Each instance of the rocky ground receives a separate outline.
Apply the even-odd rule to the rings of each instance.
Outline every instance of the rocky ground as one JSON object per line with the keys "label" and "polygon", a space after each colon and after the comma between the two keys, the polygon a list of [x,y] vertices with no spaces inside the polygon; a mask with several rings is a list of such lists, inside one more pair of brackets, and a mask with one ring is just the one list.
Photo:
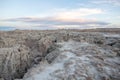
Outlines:
{"label": "rocky ground", "polygon": [[104,31],[106,32],[96,31],[92,31],[86,30],[88,31],[70,30],[50,30],[42,31],[20,30],[17,30],[13,31],[6,31],[8,32],[1,31],[0,34],[0,80],[120,80],[120,34],[119,30],[116,32]]}

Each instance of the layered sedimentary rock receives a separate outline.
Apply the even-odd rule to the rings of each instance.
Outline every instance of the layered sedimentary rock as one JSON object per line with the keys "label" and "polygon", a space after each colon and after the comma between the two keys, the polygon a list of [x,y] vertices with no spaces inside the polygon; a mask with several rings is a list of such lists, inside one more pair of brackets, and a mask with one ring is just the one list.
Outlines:
{"label": "layered sedimentary rock", "polygon": [[[63,47],[59,48],[58,52],[53,52],[49,54],[48,53],[47,60],[51,60],[53,61],[50,63],[42,62],[38,65],[30,69],[25,75],[23,79],[24,80],[119,80],[120,78],[119,74],[120,66],[119,68],[120,63],[119,61],[120,59],[115,52],[114,53],[111,49],[107,49],[85,42],[76,42],[71,40],[67,42],[57,43]],[[51,55],[57,58],[53,59],[52,60],[51,56]],[[57,57],[55,56],[58,55]]]}
{"label": "layered sedimentary rock", "polygon": [[0,76],[4,78],[6,80],[14,79],[16,77],[21,78],[26,71],[28,66],[30,65],[29,60],[29,49],[23,45],[16,45],[16,46],[9,48],[4,48],[0,49]]}
{"label": "layered sedimentary rock", "polygon": [[120,72],[119,74],[120,66],[120,61],[119,63],[120,57],[120,35],[118,32],[116,33],[86,32],[81,32],[73,30],[65,30],[45,31],[23,31],[18,30],[14,31],[2,32],[0,34],[0,78],[6,80],[10,80],[19,79],[23,78],[23,80],[32,80],[33,78],[36,80],[71,80],[80,80],[78,79],[87,80],[107,80],[105,79],[111,80],[109,79],[115,80],[119,80],[120,78]]}

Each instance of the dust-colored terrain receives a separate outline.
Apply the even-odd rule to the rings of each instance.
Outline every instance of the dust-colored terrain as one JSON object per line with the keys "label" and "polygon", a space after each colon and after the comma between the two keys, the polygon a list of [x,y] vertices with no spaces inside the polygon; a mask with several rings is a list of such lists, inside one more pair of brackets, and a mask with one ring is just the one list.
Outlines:
{"label": "dust-colored terrain", "polygon": [[120,30],[119,28],[117,29],[100,29],[92,30],[94,29],[88,30],[44,30],[46,31],[38,30],[25,30],[5,31],[0,31],[0,80],[120,80]]}

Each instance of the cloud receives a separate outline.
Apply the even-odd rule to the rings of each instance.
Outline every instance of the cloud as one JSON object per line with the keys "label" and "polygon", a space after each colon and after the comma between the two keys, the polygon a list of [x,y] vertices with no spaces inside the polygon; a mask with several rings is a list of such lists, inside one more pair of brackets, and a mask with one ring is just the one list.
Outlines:
{"label": "cloud", "polygon": [[93,0],[92,3],[99,4],[109,4],[113,5],[120,6],[120,0]]}
{"label": "cloud", "polygon": [[104,25],[104,27],[108,25],[109,25],[109,23],[101,21],[97,21],[93,19],[61,19],[53,17],[38,18],[28,18],[30,17],[26,18],[28,17],[22,17],[24,18],[9,19],[11,21],[20,21],[26,23],[30,23],[33,25],[31,26],[16,26],[17,29],[38,29],[36,30],[42,29],[40,30],[49,29],[64,29],[62,28],[71,29],[83,29],[90,28],[94,28],[102,26],[103,27]]}
{"label": "cloud", "polygon": [[13,21],[11,22],[15,21],[19,21],[27,23],[38,24],[43,24],[56,25],[85,25],[92,24],[101,25],[105,25],[109,24],[109,23],[101,21],[97,21],[93,19],[68,19],[66,18],[64,19],[52,17],[38,18],[34,18],[24,17],[22,18],[17,18],[11,19],[7,19],[7,21]]}
{"label": "cloud", "polygon": [[[95,8],[77,8],[73,9],[58,9],[54,11],[52,15],[42,17],[39,18],[40,21],[40,18],[41,18],[42,20],[46,18],[50,18],[63,19],[61,20],[66,19],[77,19],[83,17],[85,17],[93,15],[103,14],[105,12],[103,10]],[[23,18],[9,19],[7,20],[12,21],[26,20],[26,21],[30,19],[33,19],[34,21],[34,17],[23,17]],[[37,15],[36,17],[38,17]]]}
{"label": "cloud", "polygon": [[73,18],[71,19],[76,18],[92,15],[105,13],[104,12],[104,11],[100,9],[86,8],[79,8],[77,9],[71,9],[70,10],[68,9],[69,10],[65,9],[62,10],[57,12],[55,15],[60,18],[64,19],[65,18],[69,19]]}
{"label": "cloud", "polygon": [[[104,11],[100,9],[92,8],[93,9],[89,8],[79,8],[75,9],[64,9],[57,11],[55,11],[55,13],[53,15],[44,17],[24,17],[16,18],[6,19],[2,21],[13,22],[19,22],[27,24],[31,24],[33,27],[28,26],[28,27],[25,28],[29,28],[33,29],[31,28],[39,29],[37,28],[47,29],[48,27],[48,29],[52,28],[50,29],[63,28],[78,28],[86,26],[85,27],[85,28],[89,26],[91,27],[92,26],[102,26],[110,24],[108,23],[103,21],[99,21],[95,19],[93,19],[83,18],[85,17],[93,15],[95,15],[99,14],[99,15],[104,13]],[[20,27],[23,28],[25,27]]]}

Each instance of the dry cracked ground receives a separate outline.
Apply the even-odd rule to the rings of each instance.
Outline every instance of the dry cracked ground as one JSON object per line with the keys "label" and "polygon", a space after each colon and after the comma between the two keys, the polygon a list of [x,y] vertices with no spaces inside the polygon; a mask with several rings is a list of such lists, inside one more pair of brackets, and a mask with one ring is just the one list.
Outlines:
{"label": "dry cracked ground", "polygon": [[104,31],[92,31],[86,30],[88,31],[70,30],[48,30],[44,31],[26,30],[16,30],[14,31],[0,31],[0,80],[120,80],[120,30],[117,31],[119,32]]}

